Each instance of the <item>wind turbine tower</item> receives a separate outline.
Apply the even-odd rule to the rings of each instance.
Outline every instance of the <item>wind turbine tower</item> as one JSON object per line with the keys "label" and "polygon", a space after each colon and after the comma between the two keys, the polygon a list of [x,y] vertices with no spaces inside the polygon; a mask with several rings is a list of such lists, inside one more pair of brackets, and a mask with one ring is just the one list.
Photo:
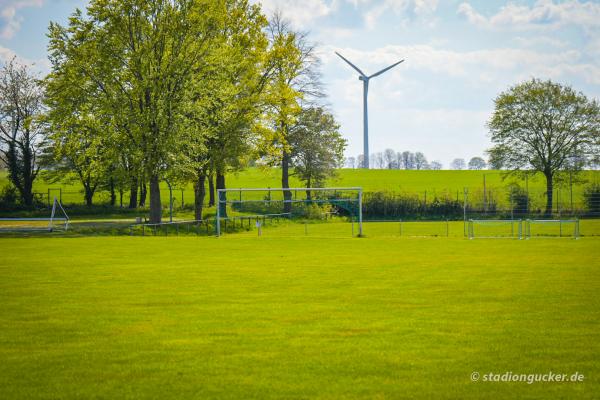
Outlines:
{"label": "wind turbine tower", "polygon": [[361,167],[368,169],[369,167],[369,156],[368,133],[368,108],[367,103],[369,80],[384,73],[397,65],[403,62],[405,60],[401,60],[369,76],[365,74],[357,67],[353,64],[347,59],[337,52],[334,53],[347,63],[355,70],[360,74],[359,80],[363,81],[363,119],[364,139],[364,143],[363,166]]}

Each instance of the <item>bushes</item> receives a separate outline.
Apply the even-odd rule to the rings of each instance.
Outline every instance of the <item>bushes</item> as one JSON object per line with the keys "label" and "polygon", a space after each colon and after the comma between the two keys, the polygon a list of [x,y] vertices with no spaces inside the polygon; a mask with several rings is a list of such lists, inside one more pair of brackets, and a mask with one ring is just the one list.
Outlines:
{"label": "bushes", "polygon": [[415,196],[386,192],[374,192],[370,193],[365,193],[363,197],[363,215],[364,219],[448,219],[461,218],[463,214],[463,205],[461,202],[447,198],[434,197],[432,201],[428,202]]}
{"label": "bushes", "polygon": [[18,199],[18,194],[16,189],[13,185],[9,184],[4,186],[0,192],[0,207],[7,209],[11,209],[16,207]]}
{"label": "bushes", "polygon": [[512,207],[513,214],[516,216],[524,216],[529,213],[530,206],[529,201],[529,197],[527,193],[524,189],[517,185],[509,185],[508,199]]}

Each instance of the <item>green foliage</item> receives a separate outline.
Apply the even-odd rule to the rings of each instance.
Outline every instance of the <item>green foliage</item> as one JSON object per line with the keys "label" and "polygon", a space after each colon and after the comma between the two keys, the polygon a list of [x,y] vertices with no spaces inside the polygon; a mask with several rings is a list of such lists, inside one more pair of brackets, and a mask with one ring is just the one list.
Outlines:
{"label": "green foliage", "polygon": [[512,211],[515,216],[523,216],[527,214],[530,208],[530,204],[529,197],[525,189],[521,188],[518,184],[513,184],[509,186],[508,200],[512,206]]}
{"label": "green foliage", "polygon": [[560,171],[577,171],[587,164],[592,162],[600,151],[600,108],[596,100],[590,100],[570,87],[548,81],[534,79],[514,86],[496,98],[494,114],[488,124],[494,146],[489,150],[491,166],[504,168],[513,173],[536,171],[542,172],[547,180],[547,199],[546,212],[550,214],[552,207],[552,193],[554,176]]}
{"label": "green foliage", "polygon": [[335,170],[343,164],[344,152],[347,142],[339,132],[339,126],[332,115],[320,107],[303,108],[296,123],[290,129],[288,140],[291,150],[294,173],[308,187],[321,187],[328,178],[332,178],[335,174]]}
{"label": "green foliage", "polygon": [[363,194],[363,218],[368,219],[418,219],[422,218],[443,219],[450,219],[461,218],[463,214],[463,202],[446,197],[441,198],[436,196],[432,199],[426,202],[424,197],[420,198],[413,195],[400,194],[391,192],[372,192]]}
{"label": "green foliage", "polygon": [[19,198],[18,193],[16,189],[13,185],[9,183],[3,187],[0,191],[0,205],[4,208],[12,208],[17,205],[17,202]]}

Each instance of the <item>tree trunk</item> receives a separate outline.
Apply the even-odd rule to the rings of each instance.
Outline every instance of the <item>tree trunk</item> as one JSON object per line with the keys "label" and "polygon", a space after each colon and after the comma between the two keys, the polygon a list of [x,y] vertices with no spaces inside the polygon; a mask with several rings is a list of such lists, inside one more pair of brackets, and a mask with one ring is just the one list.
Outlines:
{"label": "tree trunk", "polygon": [[[306,190],[306,200],[310,203],[312,199],[311,191],[310,190]],[[311,180],[310,178],[307,180],[306,187],[309,188],[311,187]]]}
{"label": "tree trunk", "polygon": [[114,179],[112,176],[109,181],[110,197],[110,205],[114,207],[116,204],[116,197],[115,188]]}
{"label": "tree trunk", "polygon": [[[220,208],[220,216],[226,219],[227,215],[227,211],[226,202],[227,198],[225,192],[222,192],[220,196],[217,194],[218,200],[218,205]],[[217,171],[216,176],[216,188],[218,193],[218,189],[225,189],[225,175],[221,171]]]}
{"label": "tree trunk", "polygon": [[208,175],[209,185],[209,207],[211,207],[215,205],[215,194],[214,181],[214,177],[212,173]]}
{"label": "tree trunk", "polygon": [[195,199],[194,203],[195,217],[196,220],[202,220],[203,204],[206,192],[205,187],[206,174],[203,172],[198,174],[197,180],[194,185],[194,189]]}
{"label": "tree trunk", "polygon": [[138,203],[137,202],[138,196],[137,198],[138,190],[138,184],[137,179],[133,179],[132,183],[131,181],[130,192],[129,204],[128,208],[130,209],[134,209],[136,208]]}
{"label": "tree trunk", "polygon": [[120,208],[123,208],[123,199],[124,191],[121,186],[121,188],[119,188],[119,196]]}
{"label": "tree trunk", "polygon": [[547,189],[546,190],[547,198],[545,214],[547,217],[551,217],[552,213],[553,195],[553,176],[551,172],[545,170],[544,174],[546,178]]}
{"label": "tree trunk", "polygon": [[90,184],[85,184],[84,187],[84,194],[86,206],[91,207],[93,204],[93,200],[94,190],[92,189]]}
{"label": "tree trunk", "polygon": [[144,208],[147,195],[147,186],[145,182],[141,182],[140,185],[140,195],[139,206]]}
{"label": "tree trunk", "polygon": [[162,209],[160,193],[159,180],[158,175],[154,174],[150,177],[150,212],[149,210],[150,223],[160,223],[162,216]]}
{"label": "tree trunk", "polygon": [[[290,154],[284,150],[282,160],[282,176],[281,180],[282,182],[282,188],[286,189],[289,188],[289,174]],[[292,195],[291,191],[287,190],[283,190],[284,205],[283,209],[284,213],[291,213],[292,205],[291,201],[292,199]]]}

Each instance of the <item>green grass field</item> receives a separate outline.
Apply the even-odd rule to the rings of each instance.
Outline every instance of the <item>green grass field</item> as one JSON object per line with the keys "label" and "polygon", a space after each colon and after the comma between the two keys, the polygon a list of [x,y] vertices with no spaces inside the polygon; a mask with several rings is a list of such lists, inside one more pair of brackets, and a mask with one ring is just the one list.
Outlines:
{"label": "green grass field", "polygon": [[[0,247],[0,398],[13,399],[81,398],[232,399],[387,399],[410,398],[463,399],[593,399],[600,389],[600,240],[594,237],[576,240],[468,240],[453,237],[422,239],[390,237],[343,238],[228,235],[221,238],[171,237],[3,238]],[[510,371],[516,374],[583,373],[584,382],[471,382],[472,372],[501,374]]]}
{"label": "green grass field", "polygon": [[[499,171],[451,171],[447,170],[435,171],[376,170],[342,169],[337,171],[337,176],[327,182],[327,186],[352,187],[361,186],[365,192],[378,191],[388,191],[425,196],[426,191],[429,199],[439,196],[459,197],[462,202],[463,190],[466,187],[474,193],[482,190],[485,174],[486,190],[504,190],[509,183],[516,183],[525,188],[525,181],[514,177],[503,179],[503,173]],[[226,178],[227,188],[272,187],[281,187],[281,178],[279,169],[268,169],[250,168],[241,172],[228,174]],[[39,178],[34,185],[34,191],[47,195],[49,189],[63,188],[63,204],[83,204],[83,194],[81,185],[76,182],[71,184],[61,183],[50,184]],[[574,202],[581,202],[584,184],[600,182],[600,171],[586,171],[579,176],[584,181],[574,185],[573,190]],[[545,181],[540,174],[529,179],[528,184],[532,198],[541,202],[545,189]],[[178,188],[173,195],[177,206],[181,204],[181,189],[183,189],[184,203],[189,205],[193,204],[193,193],[192,184]],[[108,192],[97,192],[95,203],[108,202]],[[570,194],[565,186],[556,196],[560,196],[561,200],[565,202]],[[7,184],[6,172],[0,172],[0,188]],[[166,204],[168,197],[167,184],[163,184],[161,194]],[[303,187],[302,183],[292,176],[290,186]],[[59,196],[58,190],[51,190],[50,197]],[[128,193],[125,193],[124,202],[128,202]],[[503,202],[507,200],[502,196],[497,200]]]}

